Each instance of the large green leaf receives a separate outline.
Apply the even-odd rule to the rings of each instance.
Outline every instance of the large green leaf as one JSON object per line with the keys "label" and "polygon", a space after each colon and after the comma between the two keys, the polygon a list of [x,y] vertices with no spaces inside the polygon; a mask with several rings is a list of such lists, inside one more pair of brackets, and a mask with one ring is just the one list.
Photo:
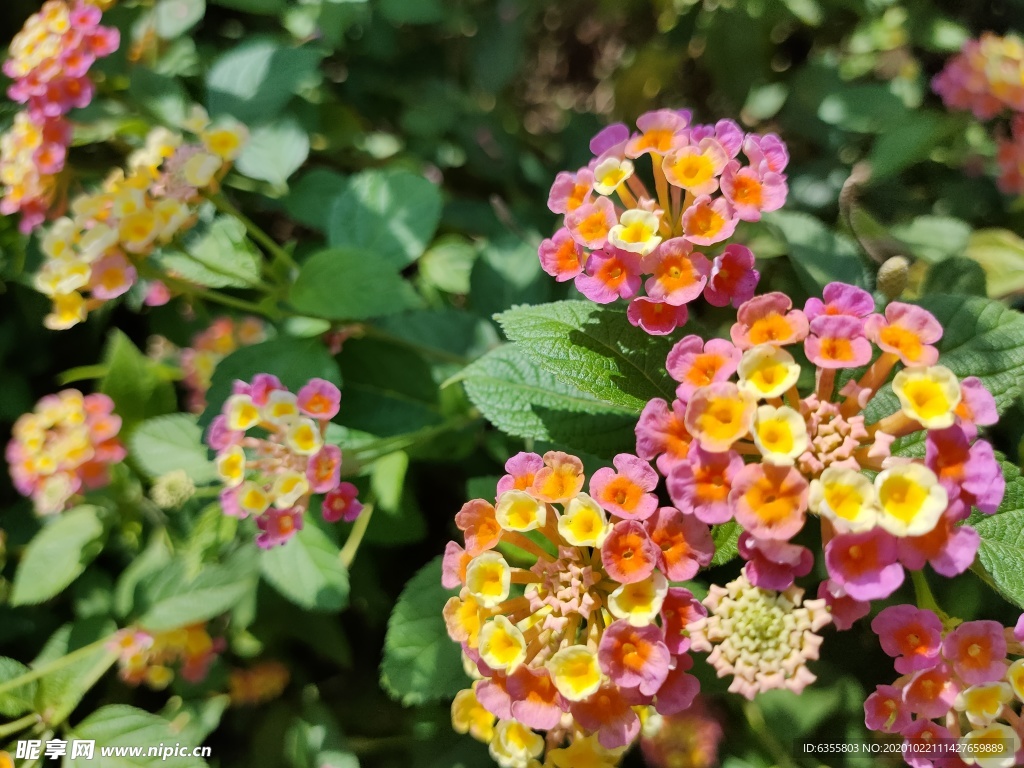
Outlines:
{"label": "large green leaf", "polygon": [[370,170],[352,177],[346,189],[336,200],[331,212],[328,230],[329,245],[361,248],[372,253],[375,261],[382,260],[400,268],[416,260],[423,254],[431,240],[439,222],[442,202],[438,188],[425,178],[403,170],[393,171]]}
{"label": "large green leaf", "polygon": [[310,141],[306,130],[292,116],[283,116],[270,123],[254,127],[244,148],[237,161],[237,170],[250,178],[267,181],[279,187],[286,185],[288,178],[301,167],[309,155]]}
{"label": "large green leaf", "polygon": [[291,185],[289,193],[283,201],[288,214],[297,221],[320,231],[326,231],[329,219],[330,211],[335,199],[346,187],[346,178],[337,172],[323,168],[315,168],[303,174],[299,180]]}
{"label": "large green leaf", "polygon": [[349,591],[348,572],[339,558],[339,549],[315,524],[307,523],[289,542],[260,554],[261,574],[277,591],[290,601],[308,610],[327,612],[337,612],[347,606]]}
{"label": "large green leaf", "polygon": [[389,620],[381,669],[381,685],[407,707],[452,696],[469,683],[462,667],[460,648],[447,634],[442,612],[445,603],[455,592],[441,587],[441,558],[437,557],[417,572],[404,588]]}
{"label": "large green leaf", "polygon": [[11,599],[13,605],[36,604],[57,595],[73,582],[101,551],[105,532],[99,509],[93,506],[82,506],[61,514],[37,534],[28,545],[15,575]]}
{"label": "large green leaf", "polygon": [[315,254],[305,262],[291,290],[290,301],[299,311],[309,315],[335,320],[361,320],[398,313],[418,306],[420,302],[412,287],[400,276],[396,267],[387,263],[382,264],[373,250],[354,247],[328,249]]}
{"label": "large green leaf", "polygon": [[778,231],[789,247],[789,257],[805,289],[812,295],[817,295],[826,284],[836,281],[859,285],[864,283],[864,268],[857,248],[849,238],[835,233],[817,219],[805,213],[785,211],[777,211],[765,216],[765,221]]}
{"label": "large green leaf", "polygon": [[245,224],[233,217],[219,216],[207,226],[194,229],[185,239],[183,251],[167,251],[160,256],[161,264],[182,278],[200,285],[211,287],[251,287],[260,281],[260,256],[246,236]]}
{"label": "large green leaf", "polygon": [[603,456],[612,456],[620,452],[632,450],[635,445],[635,411],[629,407],[610,405],[558,379],[548,371],[535,365],[517,344],[508,344],[493,350],[474,362],[459,375],[471,400],[489,421],[502,431],[514,436],[552,442]]}
{"label": "large green leaf", "polygon": [[206,80],[208,96],[207,104],[211,115],[229,114],[246,123],[263,122],[274,118],[303,84],[315,79],[322,52],[312,47],[289,48],[267,38],[250,38],[220,56],[211,67]]}
{"label": "large green leaf", "polygon": [[663,337],[652,337],[628,323],[624,312],[585,301],[564,301],[537,306],[526,306],[514,308],[496,317],[509,339],[520,343],[520,348],[529,358],[559,379],[609,405],[639,412],[650,399],[660,397],[670,400],[674,398],[674,386],[665,369],[665,361],[672,342]]}
{"label": "large green leaf", "polygon": [[[940,352],[939,362],[949,368],[959,377],[978,376],[995,398],[1000,412],[1004,411],[1019,393],[1024,374],[1024,315],[996,301],[980,297],[957,295],[933,295],[922,299],[917,303],[934,314],[944,328],[944,335],[937,345]],[[868,424],[899,409],[898,400],[887,384],[870,402],[866,411]]]}
{"label": "large green leaf", "polygon": [[153,418],[142,423],[132,434],[129,442],[131,459],[152,479],[176,470],[184,470],[196,485],[213,481],[217,476],[213,463],[209,459],[207,448],[203,443],[203,435],[193,415],[180,413]]}
{"label": "large green leaf", "polygon": [[[95,741],[97,746],[95,758],[99,759],[99,747],[120,751],[120,755],[106,755],[99,761],[104,768],[147,768],[159,766],[178,768],[205,768],[209,763],[199,757],[148,755],[149,748],[161,745],[174,749],[181,741],[168,721],[161,717],[127,705],[109,705],[100,708],[81,721],[71,732],[74,739]],[[66,758],[64,762],[65,768],[86,768],[95,764],[95,760]],[[194,749],[197,745],[182,745]]]}
{"label": "large green leaf", "polygon": [[1024,481],[1018,468],[1011,464],[1004,462],[1003,467],[1007,482],[1006,491],[1002,504],[995,514],[990,516],[975,512],[970,521],[981,537],[977,561],[974,568],[1008,600],[1024,609]]}
{"label": "large green leaf", "polygon": [[995,299],[1024,291],[1024,239],[1009,230],[1001,229],[987,229],[974,232],[966,246],[966,255],[981,265],[987,276],[988,295]]}
{"label": "large green leaf", "polygon": [[150,417],[174,411],[176,407],[176,397],[173,386],[159,365],[145,356],[121,330],[114,329],[110,332],[104,354],[105,374],[100,383],[100,390],[112,398],[116,412],[124,419],[122,433],[126,433],[138,422]]}
{"label": "large green leaf", "polygon": [[206,621],[229,611],[255,591],[259,565],[252,549],[246,548],[239,551],[223,565],[207,565],[193,578],[189,578],[189,569],[185,559],[174,560],[164,568],[144,580],[140,587],[148,605],[138,622],[144,628],[156,632],[169,630],[197,622]]}
{"label": "large green leaf", "polygon": [[[6,718],[15,718],[34,709],[34,702],[38,687],[38,681],[30,681],[0,695],[0,715]],[[6,682],[22,676],[30,671],[28,667],[13,659],[6,657],[0,657],[0,683]]]}

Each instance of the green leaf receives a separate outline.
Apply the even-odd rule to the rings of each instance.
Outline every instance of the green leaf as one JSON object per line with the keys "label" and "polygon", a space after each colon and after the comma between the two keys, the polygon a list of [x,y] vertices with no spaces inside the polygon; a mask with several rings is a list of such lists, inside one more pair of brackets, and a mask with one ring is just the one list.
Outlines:
{"label": "green leaf", "polygon": [[257,126],[253,128],[242,152],[237,160],[237,170],[250,178],[266,181],[280,187],[285,186],[289,177],[300,168],[309,156],[310,142],[307,132],[294,117],[284,116],[270,123]]}
{"label": "green leaf", "polygon": [[224,402],[231,393],[233,382],[237,379],[249,382],[256,373],[264,372],[278,376],[286,387],[295,392],[313,378],[322,378],[340,386],[341,378],[337,363],[318,339],[302,339],[280,336],[270,340],[238,349],[219,363],[213,375],[210,389],[207,393],[207,408],[200,420],[200,426],[205,427],[221,409]]}
{"label": "green leaf", "polygon": [[426,535],[427,525],[413,493],[405,493],[409,456],[403,451],[397,451],[381,457],[373,463],[370,476],[370,489],[376,500],[376,505],[363,541],[391,546],[419,541]]}
{"label": "green leaf", "polygon": [[379,4],[380,11],[387,20],[396,25],[415,24],[428,24],[441,21],[444,17],[444,8],[440,0],[381,0]]}
{"label": "green leaf", "polygon": [[133,66],[131,72],[128,93],[134,101],[166,123],[172,125],[180,125],[187,116],[187,107],[190,101],[184,86],[176,78],[159,74],[140,66]]}
{"label": "green leaf", "polygon": [[1003,229],[987,229],[974,232],[966,245],[966,255],[981,265],[987,276],[988,295],[992,298],[1001,298],[1024,291],[1024,240],[1011,231]]}
{"label": "green leaf", "polygon": [[983,569],[981,575],[1005,598],[1019,607],[1024,608],[1024,481],[1018,468],[1004,461],[1003,469],[1007,484],[1004,499],[996,513],[990,516],[975,513],[970,521],[981,537],[977,560],[973,569]]}
{"label": "green leaf", "polygon": [[459,646],[448,637],[442,613],[445,602],[457,592],[441,587],[441,558],[437,557],[417,572],[404,588],[389,620],[381,669],[381,683],[384,689],[406,707],[450,697],[468,685],[468,679],[463,671]]}
{"label": "green leaf", "polygon": [[907,224],[892,228],[892,234],[907,245],[913,255],[930,263],[936,263],[953,256],[959,256],[963,254],[971,237],[971,228],[969,224],[957,218],[926,215],[917,217]]}
{"label": "green leaf", "polygon": [[738,538],[743,529],[733,520],[722,524],[713,526],[712,531],[712,536],[715,546],[715,553],[711,562],[711,567],[722,565],[729,562],[738,555]]}
{"label": "green leaf", "polygon": [[161,372],[160,365],[146,357],[121,330],[114,329],[110,332],[104,354],[104,362],[107,372],[100,384],[100,391],[111,397],[115,405],[115,410],[123,419],[122,433],[126,433],[139,421],[176,410],[176,396],[172,385]]}
{"label": "green leaf", "polygon": [[900,99],[885,86],[878,84],[854,85],[827,94],[822,100],[818,108],[818,117],[824,122],[841,128],[848,131],[865,133],[884,132],[906,119],[908,111]]}
{"label": "green leaf", "polygon": [[205,566],[194,578],[188,579],[188,564],[182,559],[174,560],[160,571],[145,579],[140,587],[149,605],[138,621],[139,625],[150,631],[160,632],[211,619],[229,611],[250,595],[256,587],[258,564],[255,553],[251,548],[240,550],[225,564]]}
{"label": "green leaf", "polygon": [[588,301],[564,301],[537,306],[516,307],[499,315],[497,319],[509,339],[521,343],[520,348],[529,358],[559,379],[607,404],[639,412],[650,399],[657,397],[674,400],[674,386],[665,369],[665,362],[671,343],[666,337],[652,337],[629,324],[623,311],[600,306]]}
{"label": "green leaf", "polygon": [[470,291],[470,277],[478,252],[471,242],[459,236],[449,235],[441,238],[423,255],[418,264],[419,274],[426,283],[448,293],[465,294]]}
{"label": "green leaf", "polygon": [[15,575],[11,599],[11,605],[36,604],[55,596],[71,584],[101,551],[105,532],[99,509],[93,506],[81,506],[59,515],[33,538],[26,549]]}
{"label": "green leaf", "polygon": [[339,549],[320,528],[309,521],[288,543],[260,553],[261,574],[281,595],[297,605],[308,610],[324,612],[338,612],[347,606],[349,593],[349,583],[348,574],[339,557]]}
{"label": "green leaf", "polygon": [[393,171],[370,170],[352,177],[346,189],[337,199],[331,211],[328,233],[329,245],[361,248],[373,253],[376,260],[381,259],[400,268],[420,258],[433,236],[440,219],[442,201],[438,188],[425,178],[403,170]]}
{"label": "green leaf", "polygon": [[536,245],[515,236],[509,235],[497,238],[484,246],[472,270],[470,283],[471,287],[471,303],[474,310],[486,318],[520,304],[540,304],[549,301],[554,295],[554,283],[542,269],[538,258]]}
{"label": "green leaf", "polygon": [[362,320],[401,312],[419,306],[419,300],[413,289],[399,274],[396,267],[379,261],[376,253],[368,249],[352,247],[330,249],[316,253],[305,262],[291,289],[289,300],[296,309],[305,314],[335,320]]}
{"label": "green leaf", "polygon": [[206,10],[205,0],[159,0],[153,10],[155,33],[165,40],[171,40],[181,36],[202,20]]}
{"label": "green leaf", "polygon": [[[204,768],[209,764],[200,757],[148,756],[148,748],[164,745],[172,748],[181,741],[168,721],[161,717],[127,705],[108,705],[96,710],[72,729],[72,737],[81,740],[94,740],[98,748],[141,747],[142,756],[104,756],[101,761],[103,768]],[[68,768],[87,768],[94,764],[93,760],[65,758],[64,765]]]}
{"label": "green leaf", "polygon": [[[40,679],[35,706],[36,711],[45,715],[46,721],[50,723],[62,723],[77,706],[88,692],[116,661],[118,655],[106,647],[104,643],[70,664]],[[31,666],[37,668],[77,650],[85,648],[111,636],[118,627],[111,621],[99,618],[88,620],[79,620],[72,624],[64,625],[53,634]]]}
{"label": "green leaf", "polygon": [[129,441],[130,455],[137,465],[152,479],[176,470],[184,470],[196,485],[208,483],[216,479],[216,472],[203,441],[203,436],[194,416],[189,414],[180,413],[158,417],[145,421],[134,430]]}
{"label": "green leaf", "polygon": [[212,4],[237,10],[255,14],[272,15],[276,15],[286,8],[286,0],[209,0]]}
{"label": "green leaf", "polygon": [[[34,710],[36,696],[38,688],[38,681],[31,681],[0,695],[0,715],[12,719]],[[29,672],[30,668],[15,660],[7,657],[0,657],[0,683],[12,680]]]}
{"label": "green leaf", "polygon": [[322,168],[315,168],[303,174],[297,182],[291,185],[289,193],[284,199],[285,209],[292,218],[305,225],[323,232],[328,228],[330,212],[335,199],[345,188],[347,181],[345,177],[334,171]]}
{"label": "green leaf", "polygon": [[929,268],[921,292],[925,294],[944,293],[951,293],[981,296],[986,296],[986,279],[985,272],[978,263],[967,258],[957,256],[953,256]]}
{"label": "green leaf", "polygon": [[247,238],[245,225],[238,219],[228,216],[218,216],[208,227],[196,229],[185,238],[183,251],[168,251],[160,255],[161,264],[182,278],[200,285],[217,288],[224,287],[250,287],[260,282],[260,254]]}
{"label": "green leaf", "polygon": [[944,116],[936,113],[917,111],[912,112],[908,111],[902,119],[898,129],[886,131],[880,134],[872,147],[870,155],[870,163],[873,178],[880,179],[895,175],[904,169],[928,158],[938,141],[948,129],[949,123]]}
{"label": "green leaf", "polygon": [[814,217],[804,213],[784,211],[777,211],[765,216],[765,221],[776,229],[789,245],[789,256],[805,289],[812,295],[817,295],[826,284],[836,281],[859,285],[863,284],[864,268],[857,248],[849,238],[835,233]]}
{"label": "green leaf", "polygon": [[[944,335],[936,346],[940,352],[939,363],[948,367],[959,377],[978,376],[995,398],[1000,414],[1008,408],[1020,391],[1020,383],[1024,378],[1024,315],[990,299],[957,295],[931,295],[916,302],[934,314],[943,327]],[[898,410],[899,402],[889,385],[885,385],[869,403],[865,412],[866,422],[871,423]]]}
{"label": "green leaf", "polygon": [[267,38],[250,38],[222,54],[213,64],[207,77],[207,105],[212,117],[229,114],[248,124],[268,121],[276,117],[301,86],[318,78],[317,69],[323,53],[313,47],[287,48]]}
{"label": "green leaf", "polygon": [[508,344],[491,351],[466,368],[457,378],[462,381],[470,399],[496,428],[512,436],[552,442],[604,456],[612,456],[635,447],[635,409],[610,405],[558,379],[548,371],[535,365],[518,344]]}

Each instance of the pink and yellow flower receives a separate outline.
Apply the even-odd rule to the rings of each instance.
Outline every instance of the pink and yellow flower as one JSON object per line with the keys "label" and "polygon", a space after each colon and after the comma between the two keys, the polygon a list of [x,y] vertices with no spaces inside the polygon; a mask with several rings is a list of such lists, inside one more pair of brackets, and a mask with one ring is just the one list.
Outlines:
{"label": "pink and yellow flower", "polygon": [[[589,145],[595,156],[585,168],[557,174],[547,201],[550,210],[565,217],[555,237],[542,241],[538,253],[543,269],[559,281],[576,280],[577,289],[596,302],[609,303],[620,297],[630,301],[627,319],[652,335],[665,335],[688,321],[686,305],[702,294],[714,306],[736,305],[751,298],[759,278],[750,249],[732,244],[712,257],[692,251],[693,246],[714,246],[732,237],[739,220],[757,221],[763,212],[781,208],[788,193],[784,171],[789,155],[778,137],[746,134],[730,119],[711,125],[693,125],[688,111],[660,110],[639,116],[635,134],[622,124],[611,125],[596,135]],[[609,255],[623,252],[643,256],[642,262],[625,264]],[[739,160],[741,150],[749,163]]]}
{"label": "pink and yellow flower", "polygon": [[32,499],[35,512],[40,515],[56,514],[66,509],[78,494],[105,486],[109,483],[109,468],[123,460],[127,453],[118,436],[122,419],[113,412],[115,403],[106,395],[97,393],[86,395],[72,388],[40,399],[33,412],[20,416],[15,423],[5,454],[13,484],[19,493]]}
{"label": "pink and yellow flower", "polygon": [[[523,452],[509,460],[493,501],[477,499],[467,503],[455,518],[465,537],[465,548],[453,541],[446,550],[442,572],[443,584],[460,590],[444,607],[446,627],[484,679],[458,696],[452,722],[459,732],[470,731],[471,722],[501,765],[539,765],[546,745],[548,766],[616,766],[623,750],[638,738],[641,715],[675,712],[688,706],[699,686],[688,671],[686,623],[704,613],[687,589],[669,587],[666,575],[681,579],[709,561],[714,547],[707,526],[673,508],[657,509],[656,473],[641,459],[623,453],[615,458],[615,469],[603,468],[590,479],[589,494],[580,491],[585,480],[579,458],[553,451],[543,456]],[[585,757],[596,762],[567,762]]]}
{"label": "pink and yellow flower", "polygon": [[212,422],[206,437],[207,444],[217,452],[215,466],[226,489],[221,496],[224,513],[239,517],[255,516],[259,533],[256,541],[263,549],[285,543],[302,528],[304,515],[314,494],[325,494],[321,506],[324,519],[330,522],[354,520],[362,509],[355,485],[340,480],[342,455],[339,447],[323,442],[331,416],[337,412],[341,392],[332,384],[322,379],[313,379],[301,388],[298,397],[286,389],[277,378],[268,374],[258,374],[251,383],[235,381],[234,394],[225,401],[222,411]]}

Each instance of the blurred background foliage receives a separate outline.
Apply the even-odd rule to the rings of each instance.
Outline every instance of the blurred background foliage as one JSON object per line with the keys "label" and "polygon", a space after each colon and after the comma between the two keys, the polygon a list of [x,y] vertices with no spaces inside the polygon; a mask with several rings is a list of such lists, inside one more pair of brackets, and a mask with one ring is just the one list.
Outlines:
{"label": "blurred background foliage", "polygon": [[[761,261],[765,284],[802,299],[833,278],[869,283],[878,263],[898,253],[913,260],[909,297],[941,287],[1018,302],[1024,290],[1024,207],[994,186],[994,135],[967,114],[946,112],[928,85],[948,57],[981,31],[1024,29],[1024,3],[974,0],[560,0],[123,0],[105,17],[124,31],[122,51],[99,64],[101,97],[83,115],[72,158],[79,186],[97,181],[154,121],[176,122],[192,100],[247,123],[253,139],[228,182],[230,197],[279,242],[293,242],[300,258],[331,245],[397,253],[396,269],[417,288],[416,310],[383,318],[345,342],[337,359],[343,381],[342,426],[386,446],[358,483],[374,490],[381,507],[351,573],[349,611],[306,612],[262,582],[254,606],[231,617],[231,649],[240,659],[268,654],[288,662],[293,680],[282,699],[260,708],[232,710],[208,739],[217,765],[441,768],[490,764],[483,748],[451,733],[444,690],[407,696],[405,708],[380,689],[378,668],[388,616],[402,587],[450,539],[453,513],[496,476],[522,442],[487,428],[458,385],[441,385],[500,339],[492,315],[516,304],[550,302],[575,292],[540,272],[535,247],[555,226],[545,204],[554,173],[586,163],[589,138],[603,125],[659,107],[691,107],[699,121],[735,118],[748,130],[779,132],[792,152],[786,209],[742,233]],[[40,257],[9,220],[0,220],[0,431],[63,381],[61,373],[104,359],[109,328],[120,327],[141,351],[156,333],[183,347],[211,318],[209,306],[173,304],[141,314],[112,308],[71,331],[52,333],[39,325],[47,302],[25,285],[25,268]],[[726,766],[771,765],[789,754],[791,739],[862,740],[864,693],[892,676],[872,634],[851,632],[828,637],[818,684],[800,699],[781,693],[760,697],[756,710],[723,700]],[[0,606],[0,641],[6,655],[30,659],[59,625],[73,618],[108,616],[114,580],[145,549],[140,517],[127,514],[117,540],[75,586],[45,610]],[[176,681],[172,698],[106,681],[88,695],[82,707],[128,701],[172,719],[202,700],[214,726],[221,715],[204,695],[225,688],[219,665],[198,691]],[[1010,607],[971,574],[932,586],[962,618],[1015,618]],[[40,526],[3,478],[7,552],[19,552]],[[1003,419],[995,442],[1008,456],[1017,457],[1024,427],[1020,404]],[[0,37],[9,40],[38,4],[25,0],[5,0]],[[326,327],[284,322],[281,332],[313,337]],[[198,519],[186,519],[174,535],[195,541]],[[718,328],[728,313],[708,312],[697,321]],[[203,713],[193,711],[189,735],[202,738]],[[720,583],[739,569],[734,562],[708,575]],[[427,663],[441,663],[451,649],[427,648]],[[706,678],[705,692],[723,691],[722,684]],[[336,544],[344,532],[325,530]],[[162,412],[151,401],[144,416]]]}

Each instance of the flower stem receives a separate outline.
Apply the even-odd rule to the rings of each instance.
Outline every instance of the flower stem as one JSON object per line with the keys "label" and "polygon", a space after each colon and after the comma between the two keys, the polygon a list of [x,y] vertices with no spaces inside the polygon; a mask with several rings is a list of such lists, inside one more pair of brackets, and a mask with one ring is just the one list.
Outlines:
{"label": "flower stem", "polygon": [[22,675],[0,683],[0,695],[16,689],[21,686],[64,668],[88,656],[107,644],[114,635],[110,635],[73,651],[65,655],[36,668],[31,669]]}
{"label": "flower stem", "polygon": [[358,552],[359,547],[366,533],[374,508],[373,503],[368,502],[364,507],[362,512],[356,520],[349,536],[339,554],[339,559],[346,570],[350,568]]}
{"label": "flower stem", "polygon": [[0,726],[0,740],[5,739],[12,735],[32,726],[41,721],[39,715],[33,712],[19,719]]}
{"label": "flower stem", "polygon": [[769,728],[759,707],[754,701],[744,701],[743,706],[743,712],[749,726],[765,748],[772,754],[776,766],[783,768],[795,768],[795,765],[783,746]]}
{"label": "flower stem", "polygon": [[264,306],[217,291],[199,286],[184,280],[167,275],[162,275],[158,278],[170,287],[184,294],[195,296],[213,302],[251,313],[260,315],[274,319],[275,313],[269,311]]}
{"label": "flower stem", "polygon": [[919,608],[931,610],[940,616],[946,616],[939,606],[931,590],[923,571],[918,570],[910,572],[912,581],[915,591],[916,601]]}
{"label": "flower stem", "polygon": [[251,238],[258,243],[277,260],[284,264],[291,270],[298,271],[299,267],[290,254],[263,230],[237,208],[223,194],[215,194],[208,198],[217,209],[238,219],[243,223]]}

